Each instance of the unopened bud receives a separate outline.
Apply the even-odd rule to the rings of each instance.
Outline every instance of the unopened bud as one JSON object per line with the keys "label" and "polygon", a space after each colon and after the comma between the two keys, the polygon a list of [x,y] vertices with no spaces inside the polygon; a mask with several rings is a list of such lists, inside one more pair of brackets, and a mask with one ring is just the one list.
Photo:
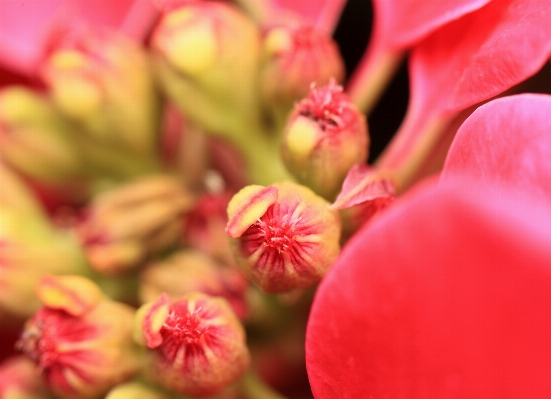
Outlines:
{"label": "unopened bud", "polygon": [[133,309],[126,305],[102,298],[96,298],[90,302],[90,292],[100,290],[92,287],[93,283],[81,277],[71,276],[56,280],[53,276],[41,281],[37,286],[38,295],[44,299],[44,305],[26,324],[17,347],[35,362],[50,389],[59,397],[65,399],[99,399],[117,384],[133,377],[139,369],[139,360],[136,349],[132,344],[132,323],[134,315]]}
{"label": "unopened bud", "polygon": [[179,240],[181,231],[182,215],[193,207],[193,198],[179,181],[168,176],[154,175],[138,179],[101,194],[91,202],[86,218],[76,228],[91,266],[97,271],[103,274],[114,274],[123,273],[141,264],[148,256],[167,249]]}
{"label": "unopened bud", "polygon": [[214,297],[199,293],[189,293],[174,301],[163,293],[156,301],[142,306],[136,315],[134,336],[136,341],[148,348],[145,374],[150,380],[163,387],[181,394],[203,397],[215,394],[242,376],[249,364],[249,353],[246,345],[244,329],[224,298]]}
{"label": "unopened bud", "polygon": [[345,72],[344,63],[335,42],[330,38],[317,31],[313,27],[307,25],[274,27],[266,32],[263,43],[262,65],[260,83],[262,97],[266,105],[279,120],[285,118],[292,109],[295,102],[307,96],[312,83],[319,85],[329,84],[331,77],[338,82],[343,81]]}
{"label": "unopened bud", "polygon": [[164,291],[174,299],[194,291],[201,292],[213,296],[219,296],[225,298],[230,304],[234,312],[241,320],[247,316],[248,311],[246,300],[248,281],[238,268],[221,265],[203,253],[195,250],[183,250],[173,254],[167,259],[148,265],[140,275],[140,285],[139,296],[142,303],[153,301]]}
{"label": "unopened bud", "polygon": [[4,399],[53,399],[41,378],[36,372],[35,364],[25,356],[20,355],[9,358],[0,365],[0,397]]}
{"label": "unopened bud", "polygon": [[267,187],[257,186],[247,186],[234,196],[228,207],[229,221],[225,231],[230,236],[236,259],[247,275],[266,292],[274,293],[307,287],[319,282],[339,253],[340,219],[337,213],[329,209],[329,203],[315,194],[309,189],[295,183],[285,181]]}
{"label": "unopened bud", "polygon": [[311,188],[318,194],[329,200],[333,200],[339,190],[350,167],[359,162],[365,162],[368,153],[369,139],[365,118],[354,105],[340,86],[332,82],[325,86],[321,87],[312,86],[309,95],[295,106],[284,132],[281,148],[282,157],[286,166],[299,182]]}
{"label": "unopened bud", "polygon": [[71,130],[47,99],[27,88],[14,86],[3,90],[0,94],[0,153],[4,161],[19,171],[46,182],[59,183],[74,179],[81,178],[85,175],[85,166],[73,139]]}
{"label": "unopened bud", "polygon": [[[84,28],[68,32],[52,45],[54,49],[49,55],[42,67],[43,76],[49,86],[53,100],[63,114],[71,120],[80,131],[80,140],[86,140],[82,147],[89,157],[99,167],[107,162],[116,161],[115,155],[102,155],[115,153],[121,156],[141,157],[138,166],[152,162],[157,144],[161,116],[159,99],[152,79],[148,57],[142,47],[130,39],[116,32],[105,30],[92,31],[91,29]],[[122,167],[118,163],[114,167]]]}
{"label": "unopened bud", "polygon": [[250,118],[251,112],[256,106],[256,79],[252,78],[256,75],[259,55],[259,33],[255,25],[234,6],[221,2],[199,1],[181,1],[181,6],[172,8],[165,12],[152,37],[152,44],[157,75],[164,90],[192,122],[211,132],[226,132],[229,124],[234,124],[237,118]]}
{"label": "unopened bud", "polygon": [[0,319],[3,323],[10,319],[19,318],[25,319],[30,316],[39,308],[40,304],[35,292],[35,285],[40,278],[46,274],[87,274],[88,270],[84,255],[80,249],[77,241],[65,231],[59,230],[50,224],[46,217],[37,213],[23,213],[13,209],[0,207],[0,288]]}
{"label": "unopened bud", "polygon": [[342,187],[342,189],[334,203],[331,205],[331,209],[335,209],[340,211],[343,224],[343,239],[345,240],[351,236],[359,227],[381,211],[387,208],[396,198],[396,188],[394,183],[390,178],[386,177],[373,168],[365,164],[360,163],[353,166],[347,175]]}

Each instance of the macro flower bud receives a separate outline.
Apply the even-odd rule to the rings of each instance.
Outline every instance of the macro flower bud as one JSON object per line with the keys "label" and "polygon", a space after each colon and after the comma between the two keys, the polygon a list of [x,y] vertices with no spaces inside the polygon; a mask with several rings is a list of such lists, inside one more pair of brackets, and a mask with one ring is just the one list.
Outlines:
{"label": "macro flower bud", "polygon": [[281,144],[281,153],[283,161],[287,168],[296,178],[299,182],[309,187],[318,194],[329,200],[333,200],[339,190],[350,167],[356,163],[366,161],[369,147],[369,138],[365,118],[354,105],[343,91],[342,87],[333,81],[322,87],[311,86],[309,95],[297,104],[288,121]]}
{"label": "macro flower bud", "polygon": [[5,162],[17,170],[45,182],[61,183],[73,179],[82,178],[85,174],[85,168],[74,142],[70,128],[49,102],[42,96],[25,87],[13,86],[0,91],[0,154]]}
{"label": "macro flower bud", "polygon": [[163,89],[189,119],[208,131],[217,133],[226,132],[229,124],[233,125],[241,118],[250,118],[251,110],[257,109],[256,86],[256,77],[258,67],[260,35],[255,25],[234,6],[222,2],[198,1],[180,1],[180,6],[170,7],[164,13],[152,36],[153,56],[157,75]]}
{"label": "macro flower bud", "polygon": [[23,320],[31,316],[39,307],[40,303],[35,293],[35,285],[40,278],[46,274],[87,274],[88,270],[84,255],[79,247],[78,242],[69,234],[52,226],[46,216],[39,212],[21,212],[22,208],[4,207],[0,201],[0,320],[2,324],[19,319]]}
{"label": "macro flower bud", "polygon": [[223,192],[219,193],[208,193],[199,197],[195,206],[185,217],[183,223],[183,238],[184,244],[198,249],[212,257],[229,265],[235,264],[232,252],[226,235],[224,231],[226,225],[228,221],[226,209],[232,196],[231,192]]}
{"label": "macro flower bud", "polygon": [[66,276],[60,277],[46,276],[37,284],[37,293],[44,305],[33,317],[26,322],[24,330],[16,346],[36,363],[37,367],[50,389],[61,399],[100,399],[115,385],[134,376],[139,368],[139,360],[136,346],[132,346],[132,323],[135,311],[130,307],[102,297],[100,290],[93,282],[82,277],[74,276]]}
{"label": "macro flower bud", "polygon": [[339,210],[341,217],[343,229],[342,239],[346,241],[363,224],[370,219],[376,214],[385,209],[394,201],[397,195],[395,183],[391,179],[375,169],[363,163],[360,163],[353,166],[348,173],[343,184],[341,191],[332,205],[331,209]]}
{"label": "macro flower bud", "polygon": [[223,298],[192,292],[172,301],[167,294],[161,294],[157,300],[144,305],[137,312],[134,328],[134,339],[142,345],[147,347],[145,373],[150,380],[163,387],[181,394],[203,397],[215,394],[242,376],[250,362],[249,353],[246,345],[244,329],[227,302]]}
{"label": "macro flower bud", "polygon": [[144,167],[153,162],[157,145],[161,114],[160,101],[154,85],[147,54],[139,44],[116,32],[107,30],[93,31],[87,27],[79,29],[75,28],[61,34],[51,46],[53,48],[44,61],[41,72],[50,90],[51,97],[58,108],[80,131],[79,139],[86,154],[98,168],[104,167],[102,171],[127,175],[132,172],[124,169],[129,165],[123,162],[124,157],[134,157],[142,162],[135,162],[134,167]]}
{"label": "macro flower bud", "polygon": [[295,102],[307,96],[312,83],[319,85],[327,85],[332,78],[341,83],[345,74],[345,67],[337,45],[330,37],[324,35],[308,25],[288,26],[283,25],[273,27],[266,32],[264,38],[262,46],[262,61],[260,83],[262,99],[277,120],[284,121],[292,109]]}
{"label": "macro flower bud", "polygon": [[169,176],[152,175],[140,178],[99,195],[93,200],[84,218],[77,227],[77,231],[89,262],[94,269],[103,274],[115,274],[122,273],[136,267],[150,255],[166,250],[180,238],[181,216],[193,206],[193,198],[177,180]]}
{"label": "macro flower bud", "polygon": [[235,195],[228,206],[229,221],[225,231],[231,238],[232,245],[237,261],[252,281],[257,284],[267,293],[278,293],[308,287],[319,282],[339,253],[340,219],[337,213],[330,210],[327,202],[307,188],[295,183],[284,181],[267,187],[257,186],[247,186]]}
{"label": "macro flower bud", "polygon": [[139,297],[142,303],[154,301],[163,291],[175,299],[189,292],[195,291],[204,293],[213,296],[219,296],[225,298],[230,304],[234,312],[240,319],[244,319],[248,312],[246,301],[246,294],[249,282],[238,268],[222,265],[201,252],[196,250],[182,250],[163,260],[147,265],[140,275]]}
{"label": "macro flower bud", "polygon": [[53,399],[49,393],[46,386],[39,375],[36,373],[35,364],[25,356],[20,355],[9,358],[0,364],[0,397],[4,399]]}

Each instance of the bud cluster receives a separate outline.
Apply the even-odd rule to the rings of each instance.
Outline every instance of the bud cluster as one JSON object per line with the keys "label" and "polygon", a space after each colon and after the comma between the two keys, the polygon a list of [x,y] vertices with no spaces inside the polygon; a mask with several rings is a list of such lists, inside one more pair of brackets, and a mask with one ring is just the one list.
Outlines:
{"label": "bud cluster", "polygon": [[[115,31],[78,24],[55,27],[47,41],[37,71],[38,85],[1,88],[0,97],[0,331],[8,325],[21,331],[18,341],[6,343],[20,352],[0,365],[0,397],[44,399],[156,399],[212,397],[218,399],[281,398],[282,381],[300,380],[304,364],[303,335],[313,291],[331,267],[354,221],[346,218],[349,189],[337,196],[350,168],[368,157],[369,139],[365,119],[344,92],[345,66],[335,42],[318,28],[297,19],[260,24],[230,2],[193,0],[155,0],[160,10],[144,44]],[[267,368],[266,356],[280,351]]]}

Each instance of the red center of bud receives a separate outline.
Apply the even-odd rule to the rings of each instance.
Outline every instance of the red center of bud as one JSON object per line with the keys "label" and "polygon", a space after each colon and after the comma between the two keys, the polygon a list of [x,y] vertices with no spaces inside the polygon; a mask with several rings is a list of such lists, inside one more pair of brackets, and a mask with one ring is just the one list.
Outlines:
{"label": "red center of bud", "polygon": [[270,206],[264,215],[243,234],[242,245],[242,249],[247,257],[260,250],[260,256],[255,268],[262,269],[283,269],[285,261],[290,261],[295,268],[307,267],[308,263],[304,258],[304,255],[307,250],[308,242],[300,242],[297,238],[315,233],[314,228],[305,223],[300,215],[294,215],[298,204],[290,204],[286,206],[277,203]]}
{"label": "red center of bud", "polygon": [[210,324],[211,319],[217,316],[206,310],[198,304],[196,304],[196,310],[190,311],[187,300],[173,303],[168,316],[160,332],[163,341],[159,349],[164,360],[172,364],[182,362],[184,367],[188,367],[191,360],[207,361],[205,352],[207,349],[213,351],[220,349],[219,336],[223,332],[221,327]]}
{"label": "red center of bud", "polygon": [[28,322],[25,329],[16,345],[18,349],[22,351],[38,365],[38,369],[42,372],[51,385],[57,386],[68,392],[72,392],[73,388],[67,378],[67,370],[84,380],[88,379],[81,368],[81,364],[92,364],[97,361],[93,353],[82,348],[83,343],[96,335],[96,327],[81,322],[79,318],[70,315],[62,311],[45,308],[36,313],[34,317]]}
{"label": "red center of bud", "polygon": [[312,84],[308,97],[299,102],[296,106],[300,115],[310,118],[317,122],[324,131],[329,128],[336,128],[340,129],[348,125],[351,113],[351,103],[347,95],[343,92],[343,88],[332,79],[329,84],[319,88]]}

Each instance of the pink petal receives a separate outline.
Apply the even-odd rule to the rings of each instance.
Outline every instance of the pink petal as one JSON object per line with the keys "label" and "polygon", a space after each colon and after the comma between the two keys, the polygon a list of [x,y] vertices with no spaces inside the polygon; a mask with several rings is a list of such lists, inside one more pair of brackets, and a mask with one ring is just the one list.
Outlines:
{"label": "pink petal", "polygon": [[391,169],[400,169],[418,148],[437,142],[446,131],[445,127],[450,117],[465,109],[500,93],[536,73],[548,59],[551,52],[551,2],[535,0],[500,0],[492,2],[478,10],[450,23],[429,36],[413,49],[410,59],[411,96],[406,118],[395,138],[381,158],[380,164]]}
{"label": "pink petal", "polygon": [[316,295],[307,331],[307,365],[315,399],[374,398],[443,399],[454,398],[485,399],[545,398],[551,391],[551,341],[548,336],[551,325],[551,208],[542,208],[528,202],[515,201],[511,195],[469,196],[468,186],[438,186],[432,182],[406,197],[354,237],[323,281]]}
{"label": "pink petal", "polygon": [[376,34],[389,47],[404,49],[410,47],[427,34],[448,23],[487,4],[491,0],[453,0],[449,1],[435,0],[386,0],[374,0]]}
{"label": "pink petal", "polygon": [[118,27],[134,37],[139,38],[143,37],[156,15],[154,10],[149,0],[119,0],[115,1],[105,0],[30,0],[23,1],[14,0],[2,0],[0,16],[0,64],[15,70],[28,74],[34,74],[36,64],[42,54],[42,50],[51,31],[61,24],[77,21],[85,21],[98,26]]}
{"label": "pink petal", "polygon": [[335,201],[331,206],[332,209],[345,209],[363,203],[383,198],[387,198],[390,200],[396,196],[396,192],[393,182],[378,174],[375,169],[365,164],[355,164],[349,171],[343,183],[341,191]]}
{"label": "pink petal", "polygon": [[501,93],[507,89],[536,73],[550,57],[551,48],[551,2],[536,0],[501,0],[495,1],[475,12],[447,25],[430,36],[413,50],[410,67],[412,83],[413,101],[423,103],[442,111],[456,112]]}
{"label": "pink petal", "polygon": [[496,184],[513,186],[517,190],[551,202],[551,95],[525,94],[498,99],[481,106],[467,119],[459,130],[449,151],[442,175],[442,181],[452,180],[458,176],[467,176],[476,178],[481,185],[489,187]]}

